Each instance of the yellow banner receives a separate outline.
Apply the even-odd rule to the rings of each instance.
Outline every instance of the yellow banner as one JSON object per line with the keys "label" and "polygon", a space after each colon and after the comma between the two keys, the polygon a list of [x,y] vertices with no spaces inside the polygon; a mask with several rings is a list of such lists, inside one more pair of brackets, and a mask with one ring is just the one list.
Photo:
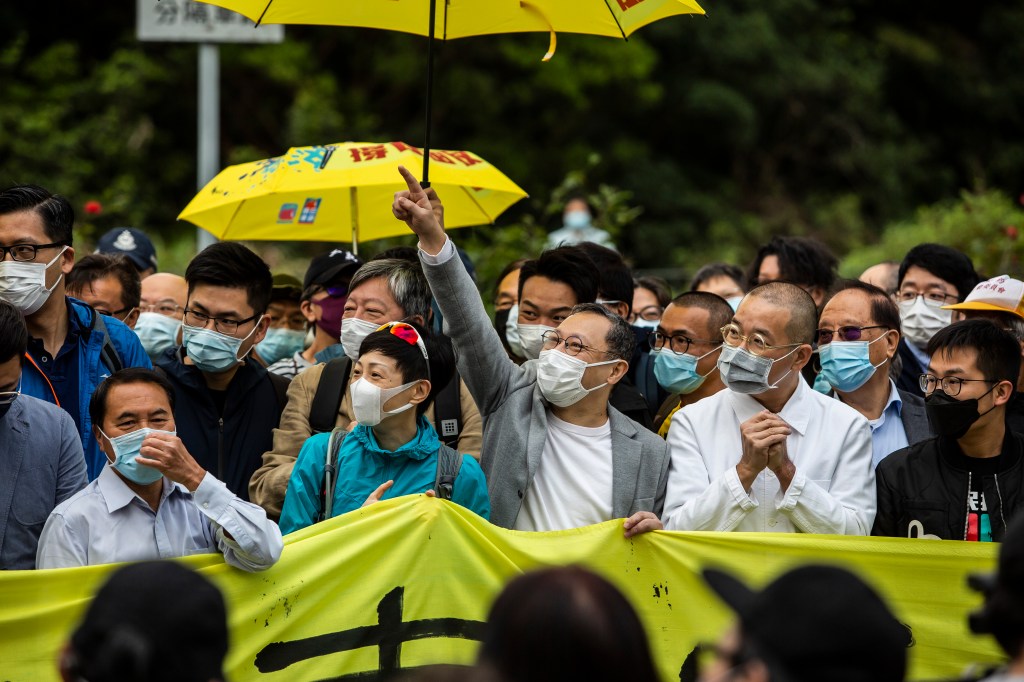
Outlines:
{"label": "yellow banner", "polygon": [[[226,594],[231,624],[231,649],[225,669],[230,679],[278,681],[374,679],[374,673],[441,662],[471,663],[491,601],[510,578],[523,571],[543,566],[578,563],[600,572],[623,590],[644,620],[664,680],[678,680],[686,658],[698,641],[714,640],[731,620],[730,614],[703,585],[698,572],[708,566],[726,568],[759,587],[793,565],[830,562],[853,570],[874,586],[913,633],[910,680],[955,676],[971,663],[999,661],[994,641],[969,634],[965,617],[981,600],[964,585],[967,573],[993,570],[997,546],[983,543],[775,534],[703,533],[656,533],[625,541],[619,520],[566,532],[522,533],[497,528],[458,506],[420,495],[385,501],[290,535],[280,563],[264,573],[248,574],[225,565],[216,554],[183,560],[211,578]],[[56,655],[95,591],[113,567],[109,566],[0,574],[0,679],[18,682],[57,680]],[[159,617],[160,604],[153,604],[154,617]]]}

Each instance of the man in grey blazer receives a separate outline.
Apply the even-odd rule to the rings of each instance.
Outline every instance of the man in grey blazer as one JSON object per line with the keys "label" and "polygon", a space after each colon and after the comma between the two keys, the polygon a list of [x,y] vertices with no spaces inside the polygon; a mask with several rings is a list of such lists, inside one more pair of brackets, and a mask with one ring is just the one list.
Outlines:
{"label": "man in grey blazer", "polygon": [[20,393],[21,365],[28,338],[25,322],[17,308],[0,299],[0,570],[34,569],[37,543],[45,521],[55,506],[87,485],[86,465],[78,429],[70,415],[59,407]]}
{"label": "man in grey blazer", "polygon": [[482,465],[488,480],[493,524],[520,530],[550,530],[576,527],[623,517],[626,537],[662,527],[659,518],[664,505],[669,460],[665,442],[607,404],[613,386],[626,375],[635,340],[626,322],[595,304],[579,304],[555,329],[546,332],[541,358],[517,366],[509,360],[485,311],[481,298],[443,229],[443,207],[432,190],[424,191],[408,170],[401,169],[409,189],[396,194],[392,212],[419,236],[420,260],[444,318],[446,331],[455,345],[460,371],[484,418]]}
{"label": "man in grey blazer", "polygon": [[881,460],[893,452],[935,436],[926,416],[923,401],[920,397],[898,389],[887,370],[897,352],[901,335],[899,309],[889,295],[873,285],[856,280],[847,280],[825,305],[819,318],[817,344],[822,377],[832,386],[836,397],[862,414],[869,422],[872,432],[872,463],[875,468]]}

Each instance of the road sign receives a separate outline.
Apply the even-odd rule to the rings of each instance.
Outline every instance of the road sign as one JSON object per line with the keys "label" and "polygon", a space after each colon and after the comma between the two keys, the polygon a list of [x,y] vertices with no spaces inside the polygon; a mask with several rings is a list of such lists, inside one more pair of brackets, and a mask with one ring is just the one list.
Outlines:
{"label": "road sign", "polygon": [[213,43],[281,43],[284,38],[284,25],[262,25],[256,28],[252,21],[232,11],[191,0],[137,0],[137,36],[140,41],[192,42]]}

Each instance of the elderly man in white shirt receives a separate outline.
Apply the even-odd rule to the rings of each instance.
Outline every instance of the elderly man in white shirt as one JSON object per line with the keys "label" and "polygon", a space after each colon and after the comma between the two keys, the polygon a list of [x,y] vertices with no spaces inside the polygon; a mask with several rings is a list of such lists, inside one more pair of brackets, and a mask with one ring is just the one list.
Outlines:
{"label": "elderly man in white shirt", "polygon": [[742,301],[731,324],[723,328],[724,347],[719,360],[719,372],[728,389],[676,412],[668,437],[671,462],[663,521],[666,529],[679,530],[799,532],[826,534],[869,535],[876,509],[870,426],[864,417],[845,404],[811,390],[799,373],[813,355],[811,345],[816,329],[816,311],[813,299],[798,285],[774,281],[751,290]]}
{"label": "elderly man in white shirt", "polygon": [[170,558],[221,551],[227,564],[249,571],[265,570],[278,561],[283,547],[281,532],[258,505],[244,502],[194,460],[174,432],[173,410],[174,390],[166,379],[152,370],[131,367],[115,373],[98,387],[89,404],[94,434],[108,461],[97,479],[53,510],[46,522],[37,548],[36,567],[41,569]]}

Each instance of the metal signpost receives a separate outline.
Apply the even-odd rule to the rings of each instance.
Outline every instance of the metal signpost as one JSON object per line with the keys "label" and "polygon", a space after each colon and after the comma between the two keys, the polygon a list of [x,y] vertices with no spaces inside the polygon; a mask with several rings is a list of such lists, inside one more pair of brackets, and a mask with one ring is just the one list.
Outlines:
{"label": "metal signpost", "polygon": [[[262,25],[257,27],[247,18],[231,11],[191,0],[137,0],[137,38],[141,41],[174,42],[199,42],[198,91],[198,118],[197,189],[201,189],[219,171],[219,54],[218,43],[228,42],[243,43],[281,43],[284,38],[284,27],[280,25]],[[214,236],[197,227],[197,250],[201,250],[215,241]]]}

